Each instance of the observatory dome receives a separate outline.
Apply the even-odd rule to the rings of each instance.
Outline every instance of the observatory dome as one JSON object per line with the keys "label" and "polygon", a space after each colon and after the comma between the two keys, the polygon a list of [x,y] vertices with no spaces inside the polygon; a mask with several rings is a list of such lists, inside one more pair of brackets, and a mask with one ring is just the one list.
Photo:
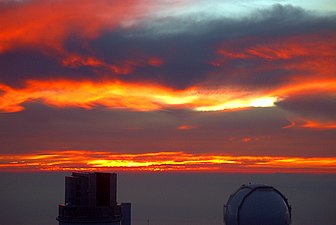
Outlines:
{"label": "observatory dome", "polygon": [[226,225],[291,225],[291,208],[285,196],[278,191],[278,190],[271,186],[255,184],[250,184],[248,185],[243,185],[234,193],[230,196],[227,203],[224,208],[224,221]]}

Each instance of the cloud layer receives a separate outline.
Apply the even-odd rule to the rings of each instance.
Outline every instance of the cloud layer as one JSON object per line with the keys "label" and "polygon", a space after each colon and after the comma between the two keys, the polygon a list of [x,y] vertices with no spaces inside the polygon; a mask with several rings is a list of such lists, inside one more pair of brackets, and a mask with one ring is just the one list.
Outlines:
{"label": "cloud layer", "polygon": [[0,122],[6,126],[0,126],[0,146],[3,153],[39,151],[47,149],[86,149],[125,152],[180,151],[204,153],[221,152],[237,155],[335,156],[333,137],[336,131],[336,74],[336,15],[309,11],[297,6],[276,4],[242,13],[234,16],[220,7],[212,14],[207,6],[201,8],[191,1],[112,1],[103,0],[95,1],[52,1],[30,0],[26,1],[0,1]]}
{"label": "cloud layer", "polygon": [[258,156],[259,157],[247,156],[213,155],[209,154],[190,154],[182,152],[162,152],[135,154],[124,154],[96,151],[69,151],[47,151],[42,154],[10,155],[4,155],[0,157],[0,169],[4,169],[10,171],[18,171],[22,170],[35,171],[111,171],[161,171],[193,171],[200,172],[205,171],[218,172],[269,173],[267,172],[321,173],[334,173],[336,158],[280,157]]}

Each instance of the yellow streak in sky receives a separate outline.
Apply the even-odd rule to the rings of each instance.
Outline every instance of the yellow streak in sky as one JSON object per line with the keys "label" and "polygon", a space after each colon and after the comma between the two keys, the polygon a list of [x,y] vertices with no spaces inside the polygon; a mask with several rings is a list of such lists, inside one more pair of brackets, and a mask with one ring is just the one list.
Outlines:
{"label": "yellow streak in sky", "polygon": [[76,107],[90,109],[100,105],[110,108],[123,108],[128,110],[145,111],[161,110],[167,108],[183,108],[198,111],[214,111],[223,110],[242,109],[254,107],[274,107],[276,101],[286,96],[303,92],[316,91],[329,91],[336,92],[336,80],[328,79],[330,80],[322,80],[298,81],[294,85],[290,84],[271,90],[247,90],[228,87],[205,88],[200,86],[190,87],[183,90],[176,90],[156,84],[136,83],[130,83],[118,81],[103,81],[99,82],[85,81],[57,80],[42,81],[36,80],[27,81],[25,87],[21,88],[14,88],[0,83],[0,111],[9,112],[14,112],[21,111],[25,108],[21,105],[26,102],[39,101],[51,106],[58,107]]}
{"label": "yellow streak in sky", "polygon": [[277,97],[258,97],[254,98],[250,97],[245,97],[247,98],[237,99],[223,103],[223,104],[208,106],[203,106],[195,108],[196,111],[216,111],[225,110],[238,109],[256,107],[272,107],[274,106],[277,99]]}
{"label": "yellow streak in sky", "polygon": [[28,170],[37,171],[45,170],[58,171],[81,170],[96,171],[104,170],[111,171],[125,170],[128,171],[196,171],[229,172],[287,172],[316,173],[336,173],[336,157],[302,157],[270,156],[239,156],[216,154],[195,154],[183,152],[155,152],[132,154],[115,153],[100,151],[67,150],[69,151],[46,151],[40,154],[10,154],[0,156],[0,171],[24,171]]}

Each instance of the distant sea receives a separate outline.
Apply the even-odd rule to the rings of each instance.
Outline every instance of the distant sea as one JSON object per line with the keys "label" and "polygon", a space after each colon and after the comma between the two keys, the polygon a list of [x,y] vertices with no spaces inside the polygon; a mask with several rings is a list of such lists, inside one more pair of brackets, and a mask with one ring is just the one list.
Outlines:
{"label": "distant sea", "polygon": [[[293,225],[336,225],[336,175],[288,174],[233,174],[211,173],[118,173],[118,202],[132,202],[132,225],[146,225],[149,218],[149,225],[223,225],[222,207],[230,195],[243,184],[251,182],[271,185],[278,189],[288,198],[292,208]],[[42,173],[0,173],[0,223],[6,225],[57,225],[56,217],[58,212],[57,205],[64,202],[64,177],[71,173]]]}

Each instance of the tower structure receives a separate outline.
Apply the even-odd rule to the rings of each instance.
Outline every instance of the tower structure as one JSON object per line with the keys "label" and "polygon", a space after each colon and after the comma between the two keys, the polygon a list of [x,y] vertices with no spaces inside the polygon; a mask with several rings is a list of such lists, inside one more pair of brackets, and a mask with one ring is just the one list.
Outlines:
{"label": "tower structure", "polygon": [[65,177],[65,204],[59,205],[59,215],[57,219],[60,225],[131,225],[131,204],[127,203],[117,204],[117,175],[114,173],[100,173],[97,172],[93,173],[74,173],[70,176]]}

